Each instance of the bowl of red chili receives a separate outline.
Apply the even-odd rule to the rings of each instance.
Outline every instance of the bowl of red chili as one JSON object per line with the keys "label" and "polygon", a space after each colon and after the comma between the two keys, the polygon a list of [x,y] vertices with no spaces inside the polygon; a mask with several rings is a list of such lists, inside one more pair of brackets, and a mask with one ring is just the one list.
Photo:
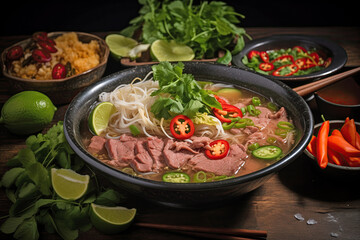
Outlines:
{"label": "bowl of red chili", "polygon": [[242,51],[234,57],[232,62],[235,66],[264,75],[269,78],[284,81],[296,81],[313,80],[321,78],[331,74],[337,71],[344,66],[347,60],[347,55],[345,50],[338,44],[328,39],[320,37],[304,35],[274,35],[272,36],[253,40],[246,44]]}
{"label": "bowl of red chili", "polygon": [[360,123],[351,118],[347,117],[345,120],[329,120],[315,124],[313,135],[311,140],[304,152],[324,175],[334,177],[338,177],[346,179],[355,177],[360,179]]}

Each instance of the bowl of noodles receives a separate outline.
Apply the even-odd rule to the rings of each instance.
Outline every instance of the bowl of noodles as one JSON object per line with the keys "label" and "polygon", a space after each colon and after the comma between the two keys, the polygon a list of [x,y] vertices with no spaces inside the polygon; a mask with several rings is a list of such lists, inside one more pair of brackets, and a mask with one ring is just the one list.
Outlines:
{"label": "bowl of noodles", "polygon": [[[94,171],[106,177],[115,185],[147,200],[173,207],[188,207],[211,206],[233,199],[258,188],[277,172],[300,156],[310,140],[313,128],[313,118],[307,103],[287,85],[238,68],[212,63],[189,62],[179,63],[162,62],[155,65],[140,66],[115,73],[90,86],[75,97],[66,112],[64,123],[65,135],[71,147]],[[107,126],[100,132],[94,132],[91,126],[94,109],[105,103],[112,106]]]}

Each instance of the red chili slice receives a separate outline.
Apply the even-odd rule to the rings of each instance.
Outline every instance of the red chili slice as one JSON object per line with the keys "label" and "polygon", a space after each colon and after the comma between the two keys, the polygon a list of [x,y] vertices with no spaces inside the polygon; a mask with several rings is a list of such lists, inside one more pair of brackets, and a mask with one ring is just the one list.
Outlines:
{"label": "red chili slice", "polygon": [[292,48],[298,52],[302,52],[307,53],[307,51],[304,47],[300,46],[295,46]]}
{"label": "red chili slice", "polygon": [[303,69],[303,66],[307,65],[306,64],[306,58],[304,57],[302,58],[296,59],[295,62],[296,65],[299,66],[300,69]]}
{"label": "red chili slice", "polygon": [[250,60],[254,57],[256,57],[260,55],[260,52],[255,50],[251,50],[248,54],[249,55],[247,55],[249,60]]}
{"label": "red chili slice", "polygon": [[223,110],[214,108],[213,111],[214,115],[222,122],[232,123],[232,120],[228,118],[234,118],[238,117],[242,118],[243,116],[242,111],[238,108],[232,105],[228,104],[222,104],[222,109]]}
{"label": "red chili slice", "polygon": [[324,62],[322,65],[323,67],[327,67],[331,64],[332,60],[331,56],[330,58],[329,56]]}
{"label": "red chili slice", "polygon": [[11,61],[14,60],[16,60],[22,57],[23,55],[23,48],[21,46],[17,45],[18,46],[15,46],[8,50],[7,54],[6,55],[7,59]]}
{"label": "red chili slice", "polygon": [[[299,66],[295,64],[287,64],[289,65],[284,65],[275,70],[272,74],[274,76],[290,76],[297,72],[299,70]],[[287,73],[283,74],[280,73],[286,68],[290,70]]]}
{"label": "red chili slice", "polygon": [[261,51],[260,54],[261,59],[265,62],[269,62],[269,56],[267,52],[263,51]]}
{"label": "red chili slice", "polygon": [[35,42],[40,41],[44,41],[48,39],[47,33],[45,32],[35,32],[32,36],[33,40],[37,41]]}
{"label": "red chili slice", "polygon": [[33,59],[38,62],[49,62],[51,60],[51,56],[49,52],[47,50],[41,49],[35,49],[34,51],[33,49],[32,55]]}
{"label": "red chili slice", "polygon": [[194,133],[195,130],[193,122],[192,123],[191,119],[184,115],[178,115],[171,120],[170,125],[170,130],[172,134],[176,139],[180,139],[181,140],[190,138]]}
{"label": "red chili slice", "polygon": [[209,144],[210,148],[205,150],[205,155],[210,159],[214,160],[221,159],[227,156],[229,151],[230,147],[229,143],[225,140],[215,140]]}
{"label": "red chili slice", "polygon": [[53,67],[52,74],[52,78],[55,79],[61,79],[66,77],[66,68],[63,64],[59,63],[57,64]]}
{"label": "red chili slice", "polygon": [[216,95],[214,95],[214,96],[218,102],[222,105],[225,104],[229,104],[229,102],[227,100]]}
{"label": "red chili slice", "polygon": [[42,48],[47,50],[48,52],[53,53],[57,52],[58,51],[54,45],[54,44],[51,43],[51,41],[38,41],[39,46]]}
{"label": "red chili slice", "polygon": [[264,71],[270,71],[274,69],[274,65],[273,64],[268,62],[263,62],[265,63],[260,63],[259,68],[260,69]]}
{"label": "red chili slice", "polygon": [[294,59],[293,56],[289,55],[283,55],[281,56],[280,56],[271,61],[271,63],[274,63],[279,61],[280,62],[290,61],[290,62],[294,63]]}
{"label": "red chili slice", "polygon": [[313,52],[310,54],[309,53],[310,58],[311,56],[313,60],[318,64],[320,58],[318,54],[319,53]]}

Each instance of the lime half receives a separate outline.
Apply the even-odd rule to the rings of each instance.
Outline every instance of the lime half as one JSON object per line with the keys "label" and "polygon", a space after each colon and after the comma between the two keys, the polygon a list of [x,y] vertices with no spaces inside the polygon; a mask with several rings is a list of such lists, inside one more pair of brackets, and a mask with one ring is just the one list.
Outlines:
{"label": "lime half", "polygon": [[138,43],[136,40],[117,34],[110,34],[106,36],[105,41],[107,44],[111,53],[114,58],[119,59],[123,57],[128,57],[129,55],[130,50],[134,48]]}
{"label": "lime half", "polygon": [[75,200],[80,198],[86,193],[90,179],[89,175],[81,175],[70,169],[58,169],[52,168],[51,173],[52,185],[56,193],[62,198],[68,200]]}
{"label": "lime half", "polygon": [[91,221],[95,228],[102,232],[106,234],[114,234],[124,230],[128,228],[131,224],[135,217],[136,213],[136,208],[129,209],[124,207],[116,206],[118,207],[110,207],[99,205],[92,203],[91,206],[90,217]]}
{"label": "lime half", "polygon": [[116,109],[114,105],[110,102],[103,102],[99,104],[92,110],[92,111],[89,117],[89,127],[92,132],[97,135],[100,135],[102,131],[103,131],[107,128],[109,120],[112,114],[116,113]]}
{"label": "lime half", "polygon": [[151,48],[151,54],[159,61],[190,61],[194,59],[195,55],[193,50],[189,46],[182,44],[177,43],[173,40],[169,41],[163,40],[157,40],[152,43]]}

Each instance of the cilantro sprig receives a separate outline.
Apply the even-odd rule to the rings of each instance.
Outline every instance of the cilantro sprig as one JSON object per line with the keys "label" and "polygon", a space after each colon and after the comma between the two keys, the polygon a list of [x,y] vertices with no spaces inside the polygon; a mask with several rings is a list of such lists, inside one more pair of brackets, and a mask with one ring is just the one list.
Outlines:
{"label": "cilantro sprig", "polygon": [[221,1],[205,1],[198,5],[194,5],[192,0],[181,1],[179,0],[173,1],[167,0],[163,1],[157,0],[138,0],[142,6],[137,17],[130,21],[130,26],[122,30],[120,34],[130,37],[134,37],[134,33],[140,29],[141,33],[139,40],[145,43],[151,43],[158,39],[165,40],[174,40],[179,43],[185,44],[192,48],[195,53],[195,59],[212,58],[217,57],[218,51],[223,49],[226,53],[225,56],[219,60],[222,63],[229,63],[232,59],[231,54],[234,55],[241,51],[245,45],[244,36],[251,38],[246,32],[244,28],[237,26],[240,22],[239,18],[243,19],[245,16],[235,11],[234,8]]}
{"label": "cilantro sprig", "polygon": [[151,94],[153,96],[159,96],[151,107],[151,112],[159,119],[163,118],[165,119],[169,119],[179,114],[183,114],[191,118],[195,116],[197,112],[201,113],[205,112],[210,113],[211,107],[218,108],[222,108],[219,102],[205,90],[200,87],[192,74],[183,73],[184,65],[181,61],[176,64],[172,64],[168,62],[161,62],[158,64],[152,66],[153,74],[153,80],[159,82],[159,89]]}
{"label": "cilantro sprig", "polygon": [[[14,239],[39,239],[39,233],[38,229],[41,225],[48,233],[57,233],[61,238],[67,240],[75,239],[79,236],[79,231],[88,231],[92,226],[89,215],[91,204],[93,202],[97,204],[109,206],[116,206],[124,199],[119,193],[112,189],[102,189],[98,186],[95,174],[90,171],[73,151],[65,139],[63,128],[63,122],[60,121],[48,130],[47,133],[29,136],[26,140],[26,148],[20,150],[16,156],[8,161],[9,170],[3,175],[0,184],[5,188],[5,192],[8,198],[12,203],[7,216],[1,216],[2,219],[6,218],[0,229],[4,234],[13,234]],[[87,193],[78,200],[65,200],[57,196],[52,188],[50,176],[50,169],[54,167],[57,168],[70,168],[75,171],[82,172],[90,172],[91,179]]]}

